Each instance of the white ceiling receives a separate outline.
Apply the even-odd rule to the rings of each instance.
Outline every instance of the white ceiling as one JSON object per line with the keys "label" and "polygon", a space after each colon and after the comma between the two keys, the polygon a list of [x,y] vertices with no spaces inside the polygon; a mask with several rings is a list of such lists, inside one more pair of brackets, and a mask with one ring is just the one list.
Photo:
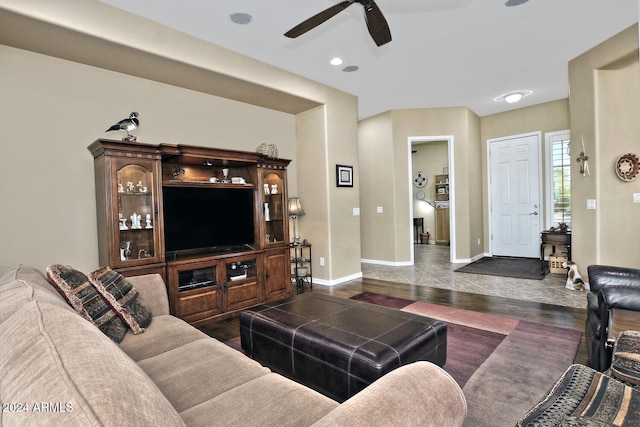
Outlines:
{"label": "white ceiling", "polygon": [[[359,117],[364,118],[393,109],[420,108],[467,107],[481,116],[568,97],[568,61],[638,21],[638,0],[530,0],[521,6],[505,7],[505,0],[376,0],[387,20],[394,40],[378,48],[367,33],[362,5],[355,4],[323,24],[296,39],[285,38],[283,34],[301,21],[341,1],[339,0],[101,0],[107,3],[267,63],[357,96],[359,100]],[[532,90],[533,94],[516,104],[498,103],[492,100],[498,95],[518,89]],[[253,15],[249,25],[234,24],[229,17],[235,11]],[[342,66],[331,66],[328,61],[337,55],[344,59]],[[343,67],[356,64],[360,69],[355,72],[342,72]]]}

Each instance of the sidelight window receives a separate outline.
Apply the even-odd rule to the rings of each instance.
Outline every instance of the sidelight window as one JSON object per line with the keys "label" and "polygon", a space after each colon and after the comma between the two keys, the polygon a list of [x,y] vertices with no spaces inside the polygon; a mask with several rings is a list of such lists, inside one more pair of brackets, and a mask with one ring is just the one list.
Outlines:
{"label": "sidelight window", "polygon": [[571,229],[571,173],[570,138],[569,131],[561,131],[546,133],[547,173],[547,204],[548,208],[547,221],[547,228],[552,227],[557,227],[559,223],[566,223]]}

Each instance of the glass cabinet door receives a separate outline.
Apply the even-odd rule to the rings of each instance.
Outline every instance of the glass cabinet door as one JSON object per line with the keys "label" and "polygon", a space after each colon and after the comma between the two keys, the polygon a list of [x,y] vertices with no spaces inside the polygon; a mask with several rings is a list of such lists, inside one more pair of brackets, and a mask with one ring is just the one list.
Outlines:
{"label": "glass cabinet door", "polygon": [[140,264],[148,262],[159,256],[158,251],[156,227],[157,215],[157,201],[154,192],[156,185],[155,177],[153,171],[153,162],[133,164],[116,165],[116,189],[117,208],[116,217],[118,233],[113,234],[119,237],[115,246],[119,252],[113,261],[118,265]]}
{"label": "glass cabinet door", "polygon": [[277,244],[283,244],[288,243],[287,212],[284,172],[277,170],[263,170],[262,188],[263,194],[263,202],[264,242],[267,246]]}

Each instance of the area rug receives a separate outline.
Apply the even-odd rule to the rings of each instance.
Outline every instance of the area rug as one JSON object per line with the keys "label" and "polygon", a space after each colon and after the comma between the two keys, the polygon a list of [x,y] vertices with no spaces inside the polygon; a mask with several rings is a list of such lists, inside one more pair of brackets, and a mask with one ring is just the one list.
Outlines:
{"label": "area rug", "polygon": [[467,400],[468,413],[464,426],[487,427],[513,426],[536,403],[540,400],[575,358],[583,334],[579,331],[439,305],[370,293],[362,293],[351,298],[357,300],[377,304],[445,321],[448,325],[448,351],[447,362],[444,367],[461,386]]}
{"label": "area rug", "polygon": [[455,270],[456,272],[496,276],[526,279],[541,280],[546,276],[547,270],[542,274],[540,260],[533,258],[505,257],[495,257],[484,257],[480,259]]}

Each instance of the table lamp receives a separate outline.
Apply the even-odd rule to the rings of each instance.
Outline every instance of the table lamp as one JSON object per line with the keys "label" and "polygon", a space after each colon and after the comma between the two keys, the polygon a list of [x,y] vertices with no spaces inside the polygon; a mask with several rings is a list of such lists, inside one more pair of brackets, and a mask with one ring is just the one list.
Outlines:
{"label": "table lamp", "polygon": [[294,234],[293,244],[299,245],[299,237],[297,234],[297,221],[298,217],[304,215],[305,213],[302,207],[299,197],[292,197],[288,199],[288,214],[293,220],[293,236]]}

